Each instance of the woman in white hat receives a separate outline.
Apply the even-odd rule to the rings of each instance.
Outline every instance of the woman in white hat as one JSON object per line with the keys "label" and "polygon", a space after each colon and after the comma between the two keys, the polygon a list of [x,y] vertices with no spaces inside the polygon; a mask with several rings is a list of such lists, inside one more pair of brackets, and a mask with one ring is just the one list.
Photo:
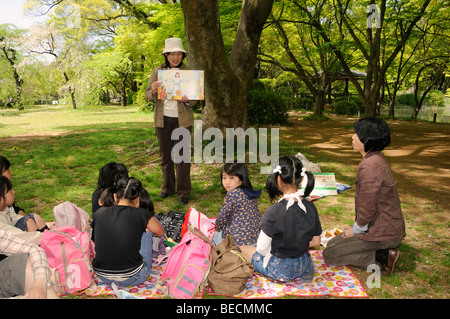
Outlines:
{"label": "woman in white hat", "polygon": [[[186,128],[191,132],[194,121],[194,117],[192,108],[198,101],[189,101],[185,95],[179,100],[158,100],[158,89],[162,83],[158,81],[158,70],[190,70],[183,62],[187,54],[183,47],[182,39],[173,37],[165,40],[165,48],[162,54],[165,58],[165,63],[160,66],[153,69],[145,95],[147,101],[155,101],[154,114],[154,121],[160,148],[161,164],[163,175],[163,180],[162,191],[159,197],[164,198],[177,193],[180,204],[187,204],[188,202],[191,190],[190,169],[190,163],[182,162],[178,164],[174,163],[171,156],[171,152],[174,146],[180,140],[171,140],[172,131],[177,128]],[[175,164],[176,166],[176,175],[175,172]]]}

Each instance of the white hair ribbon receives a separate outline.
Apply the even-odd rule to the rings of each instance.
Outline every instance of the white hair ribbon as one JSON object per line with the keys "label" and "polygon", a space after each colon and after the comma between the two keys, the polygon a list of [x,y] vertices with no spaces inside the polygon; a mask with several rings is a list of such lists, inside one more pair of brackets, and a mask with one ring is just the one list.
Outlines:
{"label": "white hair ribbon", "polygon": [[288,194],[283,195],[283,196],[279,201],[279,202],[284,199],[286,199],[288,202],[286,206],[286,210],[294,204],[295,200],[297,200],[297,203],[300,208],[306,213],[306,208],[302,202],[302,198],[300,198],[304,195],[304,191],[303,189],[299,189],[296,193]]}
{"label": "white hair ribbon", "polygon": [[306,172],[306,170],[303,166],[301,174],[302,177],[305,176]]}

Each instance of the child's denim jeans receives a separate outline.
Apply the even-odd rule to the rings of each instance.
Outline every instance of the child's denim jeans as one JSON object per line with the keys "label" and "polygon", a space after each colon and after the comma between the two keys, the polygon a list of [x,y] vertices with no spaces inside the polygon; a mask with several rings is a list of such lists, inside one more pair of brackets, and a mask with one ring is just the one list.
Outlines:
{"label": "child's denim jeans", "polygon": [[264,256],[263,256],[256,251],[252,258],[252,263],[254,266],[256,271],[268,277],[281,282],[289,282],[296,278],[300,278],[304,282],[312,282],[314,275],[314,264],[309,253],[306,253],[298,258],[280,258],[272,255],[266,268],[264,268],[263,263]]}

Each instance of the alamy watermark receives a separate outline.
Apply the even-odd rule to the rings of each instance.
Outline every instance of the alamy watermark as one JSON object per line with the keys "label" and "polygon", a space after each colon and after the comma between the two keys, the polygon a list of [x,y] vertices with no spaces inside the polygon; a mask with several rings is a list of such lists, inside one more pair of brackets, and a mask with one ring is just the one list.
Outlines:
{"label": "alamy watermark", "polygon": [[[268,128],[259,128],[258,132],[255,128],[249,128],[245,130],[242,128],[225,128],[225,140],[221,130],[217,128],[208,128],[203,133],[202,121],[196,120],[194,124],[193,150],[194,154],[193,159],[194,163],[200,163],[204,162],[208,164],[215,163],[223,163],[235,161],[245,163],[248,156],[248,163],[256,164],[254,163],[271,164],[261,168],[261,173],[266,174],[270,173],[273,167],[277,165],[279,157],[279,128],[270,128],[270,155],[268,145]],[[173,147],[171,156],[174,163],[191,163],[192,154],[191,149],[192,139],[191,132],[185,128],[177,128],[172,133],[171,139],[180,141]],[[203,141],[212,141],[204,146]],[[224,140],[225,142],[225,155],[224,152]]]}
{"label": "alamy watermark", "polygon": [[69,289],[78,289],[82,288],[81,285],[81,270],[79,265],[75,264],[72,264],[68,265],[65,272],[67,277],[65,280],[66,280],[66,284]]}
{"label": "alamy watermark", "polygon": [[[367,8],[367,15],[368,13],[367,20],[367,27],[373,29],[374,27],[379,28],[381,28],[381,21],[380,12],[380,8],[378,5],[374,4],[370,4]],[[375,25],[374,23],[375,21]]]}
{"label": "alamy watermark", "polygon": [[381,286],[381,270],[379,265],[377,264],[372,264],[367,267],[367,272],[371,273],[368,277],[366,281],[366,284],[369,289],[376,288],[380,288]]}

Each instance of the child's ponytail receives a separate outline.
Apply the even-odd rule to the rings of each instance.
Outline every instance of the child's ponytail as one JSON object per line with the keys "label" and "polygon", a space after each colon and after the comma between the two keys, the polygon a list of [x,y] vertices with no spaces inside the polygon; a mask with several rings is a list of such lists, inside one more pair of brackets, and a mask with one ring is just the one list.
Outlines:
{"label": "child's ponytail", "polygon": [[304,197],[306,197],[310,195],[314,188],[315,184],[315,178],[313,174],[311,172],[307,171],[305,173],[305,178],[307,178],[307,183],[304,192]]}
{"label": "child's ponytail", "polygon": [[278,187],[277,178],[280,173],[277,171],[273,171],[269,176],[266,182],[265,189],[267,192],[269,196],[271,202],[273,202],[277,197],[282,195],[282,193],[279,189]]}

